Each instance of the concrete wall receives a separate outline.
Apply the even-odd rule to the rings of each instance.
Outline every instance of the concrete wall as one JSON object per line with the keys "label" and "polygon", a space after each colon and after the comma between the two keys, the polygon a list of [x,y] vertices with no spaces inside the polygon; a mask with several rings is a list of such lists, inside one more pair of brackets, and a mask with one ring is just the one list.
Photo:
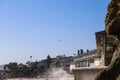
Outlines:
{"label": "concrete wall", "polygon": [[70,66],[70,71],[73,71],[71,70],[75,68],[75,63],[71,63]]}
{"label": "concrete wall", "polygon": [[95,80],[95,78],[100,72],[106,68],[107,67],[103,67],[93,68],[95,67],[91,68],[87,68],[83,67],[85,68],[79,68],[73,69],[74,79],[75,80]]}
{"label": "concrete wall", "polygon": [[94,66],[100,66],[101,64],[100,65],[101,58],[97,58],[95,59],[94,60]]}

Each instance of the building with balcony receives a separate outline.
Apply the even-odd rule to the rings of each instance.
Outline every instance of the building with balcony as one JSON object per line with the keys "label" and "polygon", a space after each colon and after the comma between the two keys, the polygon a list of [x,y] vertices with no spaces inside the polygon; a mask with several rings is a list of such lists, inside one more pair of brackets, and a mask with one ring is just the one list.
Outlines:
{"label": "building with balcony", "polygon": [[75,67],[89,67],[100,66],[100,59],[101,59],[99,55],[97,54],[97,50],[96,49],[94,50],[90,50],[92,51],[87,50],[86,52],[83,52],[82,48],[81,50],[78,50],[78,54],[80,54],[74,57],[74,61]]}
{"label": "building with balcony", "polygon": [[87,50],[85,53],[82,49],[78,50],[77,56],[74,56],[73,63],[71,63],[71,64],[72,69],[74,65],[74,68],[81,67],[91,67],[104,66],[108,66],[110,64],[111,60],[111,59],[116,48],[117,42],[116,38],[115,37],[111,35],[107,35],[105,31],[100,31],[95,33],[96,39],[96,47],[98,47],[94,50],[90,50],[92,51]]}
{"label": "building with balcony", "polygon": [[101,57],[102,65],[103,66],[108,66],[110,64],[111,60],[112,57],[115,50],[117,46],[117,41],[115,37],[116,36],[108,35],[107,35],[105,31],[99,31],[101,32],[97,32],[95,33],[96,37],[96,42],[97,50],[97,54]]}

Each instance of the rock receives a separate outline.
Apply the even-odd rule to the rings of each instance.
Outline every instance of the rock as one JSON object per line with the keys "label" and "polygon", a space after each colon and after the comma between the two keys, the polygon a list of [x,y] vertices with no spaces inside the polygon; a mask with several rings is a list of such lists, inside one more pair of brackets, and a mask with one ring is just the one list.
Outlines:
{"label": "rock", "polygon": [[120,34],[120,18],[114,18],[113,21],[112,19],[110,23],[106,25],[106,32],[111,35],[115,35]]}
{"label": "rock", "polygon": [[110,4],[108,6],[108,10],[107,8],[108,13],[107,13],[105,21],[106,25],[106,32],[111,35],[118,35],[116,34],[120,33],[120,0],[112,0]]}
{"label": "rock", "polygon": [[118,44],[116,49],[113,55],[111,62],[108,67],[108,68],[104,70],[97,76],[95,80],[120,80],[120,0],[112,0],[108,6],[108,12],[106,16],[105,22],[106,28],[105,28],[108,35],[112,35],[116,36],[117,40],[118,40]]}

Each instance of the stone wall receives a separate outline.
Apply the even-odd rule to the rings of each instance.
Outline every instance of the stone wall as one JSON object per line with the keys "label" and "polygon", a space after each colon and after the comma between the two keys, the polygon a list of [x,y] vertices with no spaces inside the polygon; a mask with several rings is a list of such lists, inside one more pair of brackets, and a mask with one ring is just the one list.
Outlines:
{"label": "stone wall", "polygon": [[107,67],[97,67],[99,68],[95,67],[97,68],[79,68],[73,69],[74,79],[75,80],[95,80],[96,76]]}

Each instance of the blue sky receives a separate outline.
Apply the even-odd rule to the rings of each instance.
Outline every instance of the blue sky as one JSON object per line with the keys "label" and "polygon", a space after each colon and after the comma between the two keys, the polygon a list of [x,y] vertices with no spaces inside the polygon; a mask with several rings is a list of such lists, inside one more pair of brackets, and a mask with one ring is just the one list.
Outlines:
{"label": "blue sky", "polygon": [[107,6],[110,1],[111,0],[0,0],[0,64],[5,64],[11,62],[16,62],[20,63],[22,62],[24,63],[29,60],[29,56],[33,56],[33,61],[38,60],[45,59],[48,54],[52,57],[54,57],[58,55],[64,55],[71,56],[76,53],[77,49],[82,49],[86,50],[87,49],[91,50],[96,48],[95,36],[95,32],[99,31],[104,30],[105,26],[104,21],[106,15],[107,7]]}

